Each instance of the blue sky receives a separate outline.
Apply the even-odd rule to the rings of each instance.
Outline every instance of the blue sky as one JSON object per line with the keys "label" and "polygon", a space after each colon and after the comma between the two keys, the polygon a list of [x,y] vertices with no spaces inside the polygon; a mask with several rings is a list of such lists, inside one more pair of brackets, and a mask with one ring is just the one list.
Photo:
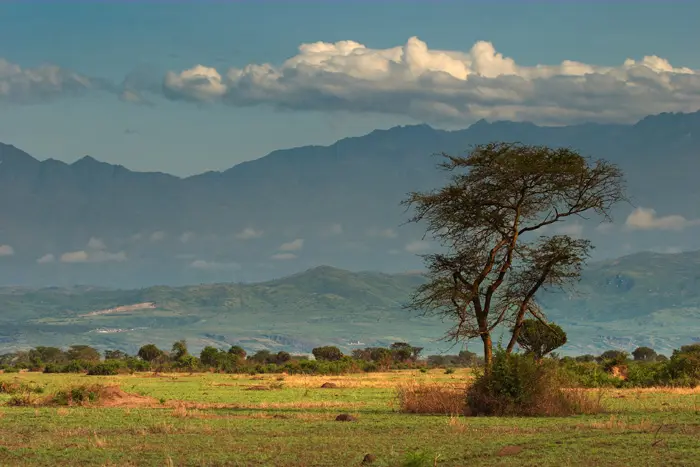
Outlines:
{"label": "blue sky", "polygon": [[[92,80],[89,92],[66,92],[67,86],[52,84],[50,96],[43,87],[26,88],[21,79],[30,79],[27,73],[7,79],[0,66],[0,93],[4,79],[13,80],[3,100],[0,95],[0,141],[16,145],[40,159],[51,157],[70,162],[86,154],[137,170],[156,170],[182,175],[227,168],[245,160],[260,157],[275,149],[308,144],[328,144],[340,138],[390,126],[425,121],[436,126],[464,127],[481,117],[526,119],[545,124],[563,124],[589,120],[632,121],[641,115],[669,110],[688,111],[700,109],[700,56],[693,45],[700,43],[700,2],[617,3],[599,2],[560,3],[502,2],[355,2],[311,3],[283,2],[144,4],[41,2],[0,4],[0,55],[7,69],[31,70],[45,63]],[[468,53],[477,41],[486,41],[523,69],[501,73],[503,64],[472,66],[474,88],[464,89],[459,65],[443,59],[428,63],[418,54],[413,69],[377,76],[378,63],[335,61],[320,72],[294,67],[280,68],[285,60],[296,56],[302,43],[353,41],[381,51],[403,46],[415,35],[432,50]],[[271,64],[281,77],[272,88],[249,84],[254,74],[207,83],[206,90],[180,73],[197,65],[217,70],[223,78],[229,68],[241,70],[249,64]],[[558,66],[567,59],[593,66],[584,84],[581,72],[537,71],[536,65]],[[139,95],[130,102],[118,98],[130,76],[128,88]],[[645,55],[666,59],[674,68],[669,71],[655,59],[640,64]],[[167,72],[173,73],[167,93],[161,91]],[[618,71],[628,57],[638,62]],[[574,109],[565,115],[559,109]]]}

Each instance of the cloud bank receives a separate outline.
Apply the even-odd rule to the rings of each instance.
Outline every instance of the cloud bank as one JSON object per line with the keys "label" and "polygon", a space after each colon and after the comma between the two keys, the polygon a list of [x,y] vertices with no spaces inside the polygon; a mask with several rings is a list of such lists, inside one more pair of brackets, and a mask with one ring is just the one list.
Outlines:
{"label": "cloud bank", "polygon": [[689,220],[680,215],[671,215],[659,217],[654,209],[638,207],[626,218],[625,226],[630,229],[637,230],[660,230],[679,231],[691,226],[700,225],[700,219]]}
{"label": "cloud bank", "polygon": [[4,59],[0,58],[0,102],[7,101],[12,103],[29,104],[45,101],[64,95],[78,95],[93,89],[105,89],[104,81],[95,79],[67,70],[55,65],[44,65],[33,68],[23,68]]}
{"label": "cloud bank", "polygon": [[25,68],[0,58],[0,102],[31,103],[50,100],[58,96],[81,95],[89,91],[108,92],[124,102],[136,104],[157,104],[157,98],[198,103],[218,103],[239,107],[266,105],[278,109],[305,111],[335,111],[390,114],[432,123],[467,124],[479,119],[529,121],[541,124],[566,124],[586,121],[609,122],[633,122],[647,115],[664,112],[692,112],[700,109],[700,70],[673,65],[663,58],[651,54],[640,59],[621,58],[618,66],[604,66],[567,60],[560,63],[525,66],[497,51],[492,42],[478,41],[468,50],[438,50],[416,37],[410,37],[405,44],[385,49],[375,49],[354,41],[303,43],[298,48],[298,53],[280,64],[252,63],[240,68],[221,69],[201,63],[183,70],[128,73],[120,83],[88,76],[53,65]]}
{"label": "cloud bank", "polygon": [[479,41],[467,51],[429,49],[428,44],[412,36],[404,45],[385,49],[374,49],[350,40],[333,43],[321,42],[302,44],[297,54],[278,66],[266,63],[249,65],[224,71],[200,64],[186,70],[168,72],[162,83],[166,98],[198,102],[220,102],[235,106],[270,105],[276,108],[299,110],[340,110],[354,112],[378,112],[412,117],[419,120],[465,122],[485,118],[491,120],[527,120],[539,123],[567,123],[591,120],[602,121],[633,121],[649,114],[670,111],[694,111],[700,109],[700,71],[671,65],[667,60],[657,56],[645,56],[640,60],[626,59],[619,67],[601,66],[568,60],[558,64],[527,66],[518,65],[515,60],[498,52],[491,42]]}

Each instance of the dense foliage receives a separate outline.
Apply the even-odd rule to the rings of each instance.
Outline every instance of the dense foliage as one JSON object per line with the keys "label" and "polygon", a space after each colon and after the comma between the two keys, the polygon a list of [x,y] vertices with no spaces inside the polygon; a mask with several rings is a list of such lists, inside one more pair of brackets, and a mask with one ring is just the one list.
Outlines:
{"label": "dense foliage", "polygon": [[[196,356],[189,352],[186,342],[182,340],[175,343],[171,352],[167,352],[151,344],[144,345],[134,357],[118,350],[106,350],[101,360],[97,350],[87,346],[73,346],[67,349],[40,346],[30,350],[0,355],[0,371],[11,372],[25,370],[49,373],[86,373],[92,375],[112,375],[122,373],[151,371],[158,372],[190,372],[205,371],[231,373],[341,374],[406,369],[444,368],[448,373],[455,367],[482,368],[484,358],[466,350],[453,355],[429,355],[423,359],[420,355],[422,349],[403,342],[397,342],[388,347],[371,347],[352,350],[352,355],[345,355],[336,347],[329,346],[316,349],[316,359],[303,355],[292,355],[286,351],[274,352],[259,350],[250,354],[237,344],[225,350],[207,346]],[[611,350],[597,356],[559,357],[553,353],[539,363],[557,368],[563,384],[575,387],[607,387],[700,386],[700,343],[683,346],[674,351],[670,358],[643,347],[632,352],[634,361],[627,352]],[[526,351],[523,356],[537,357],[534,353]]]}

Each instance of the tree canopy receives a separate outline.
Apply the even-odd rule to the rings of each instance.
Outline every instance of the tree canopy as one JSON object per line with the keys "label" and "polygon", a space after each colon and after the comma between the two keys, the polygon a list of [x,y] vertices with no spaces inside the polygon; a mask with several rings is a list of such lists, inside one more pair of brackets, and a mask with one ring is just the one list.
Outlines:
{"label": "tree canopy", "polygon": [[413,210],[409,222],[426,223],[426,234],[441,242],[444,252],[424,255],[430,281],[418,289],[410,304],[411,308],[443,316],[455,322],[445,338],[456,340],[482,338],[487,368],[492,362],[492,331],[502,323],[510,324],[513,331],[506,351],[513,351],[526,315],[542,320],[542,313],[534,295],[541,289],[575,284],[592,247],[589,241],[564,234],[542,235],[545,227],[591,213],[610,221],[612,206],[624,199],[624,178],[618,167],[604,160],[590,160],[570,149],[496,142],[477,146],[466,156],[443,155],[444,160],[438,167],[452,174],[445,187],[431,191],[410,193],[403,204]]}

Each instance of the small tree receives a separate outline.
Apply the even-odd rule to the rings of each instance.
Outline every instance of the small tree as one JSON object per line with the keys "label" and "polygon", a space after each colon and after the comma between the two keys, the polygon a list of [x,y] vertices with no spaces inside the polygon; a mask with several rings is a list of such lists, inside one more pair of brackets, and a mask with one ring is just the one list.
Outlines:
{"label": "small tree", "polygon": [[284,351],[279,351],[275,357],[275,363],[279,364],[280,365],[285,363],[291,360],[291,356],[288,352]]}
{"label": "small tree", "polygon": [[178,361],[182,360],[185,356],[189,355],[186,340],[182,339],[174,342],[171,350],[171,356],[173,360]]}
{"label": "small tree", "polygon": [[71,345],[66,354],[66,356],[69,361],[74,361],[78,360],[87,361],[100,361],[100,353],[94,348],[90,346],[86,345]]}
{"label": "small tree", "polygon": [[153,344],[146,344],[139,349],[137,356],[143,360],[149,362],[153,362],[163,355],[163,351]]}
{"label": "small tree", "polygon": [[216,368],[219,364],[220,350],[211,346],[207,346],[203,348],[200,354],[200,360],[203,365],[207,367],[212,367]]}
{"label": "small tree", "polygon": [[106,350],[104,353],[105,360],[123,360],[129,358],[128,354],[120,350]]}
{"label": "small tree", "polygon": [[228,353],[237,357],[240,359],[245,359],[247,354],[245,350],[240,346],[236,345],[229,347]]}
{"label": "small tree", "polygon": [[642,347],[639,347],[632,352],[632,355],[635,361],[656,361],[657,357],[657,353],[652,349],[643,345]]}
{"label": "small tree", "polygon": [[557,325],[552,323],[548,323],[535,319],[528,319],[523,321],[521,329],[516,343],[527,352],[532,354],[538,362],[546,355],[560,347],[566,343],[567,339],[566,333]]}
{"label": "small tree", "polygon": [[392,353],[394,361],[399,362],[404,362],[412,360],[413,355],[413,348],[410,344],[403,342],[396,342],[390,345],[390,350]]}
{"label": "small tree", "polygon": [[493,346],[492,331],[504,322],[512,324],[512,334],[505,352],[511,353],[516,343],[526,315],[542,316],[534,297],[540,289],[571,285],[576,282],[591,247],[590,242],[567,235],[541,236],[545,227],[591,212],[610,220],[611,207],[623,198],[623,177],[619,168],[603,160],[592,162],[570,149],[523,145],[515,143],[492,143],[478,146],[466,157],[444,155],[446,161],[438,166],[452,174],[450,182],[439,190],[411,193],[403,203],[414,211],[408,222],[427,222],[427,234],[441,242],[446,252],[424,255],[430,281],[418,289],[408,307],[452,320],[455,324],[445,337],[454,340],[480,338],[483,343],[486,370],[491,367]]}
{"label": "small tree", "polygon": [[316,360],[323,361],[337,361],[342,359],[343,355],[339,348],[332,346],[324,346],[312,349],[312,353]]}

